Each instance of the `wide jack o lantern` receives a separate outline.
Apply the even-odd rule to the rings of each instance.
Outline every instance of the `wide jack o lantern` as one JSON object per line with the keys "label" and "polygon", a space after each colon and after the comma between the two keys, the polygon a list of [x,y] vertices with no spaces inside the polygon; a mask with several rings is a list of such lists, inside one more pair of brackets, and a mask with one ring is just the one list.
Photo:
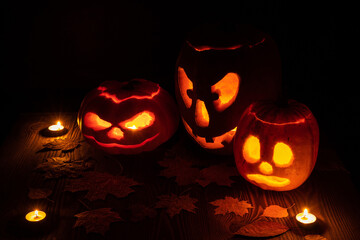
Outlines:
{"label": "wide jack o lantern", "polygon": [[145,151],[151,151],[169,139],[177,129],[179,118],[175,102],[169,94],[157,84],[147,80],[141,79],[135,79],[127,82],[107,81],[103,83],[96,89],[92,91],[86,96],[81,105],[78,116],[78,124],[82,132],[84,137],[88,142],[110,154],[136,154]]}
{"label": "wide jack o lantern", "polygon": [[232,141],[236,131],[236,125],[246,107],[253,101],[268,99],[276,99],[279,95],[281,84],[281,72],[280,59],[277,48],[273,40],[267,35],[248,26],[242,26],[234,29],[226,29],[214,27],[203,28],[190,34],[181,51],[177,61],[175,82],[176,90],[176,96],[184,126],[191,137],[202,147],[210,151],[218,153],[232,154]]}
{"label": "wide jack o lantern", "polygon": [[250,105],[244,113],[239,122],[234,142],[234,156],[238,170],[243,177],[248,181],[266,190],[285,191],[295,189],[305,182],[313,170],[317,157],[319,141],[319,131],[317,121],[309,109],[305,105],[290,99],[287,104],[280,106],[274,103],[266,102],[257,102]]}

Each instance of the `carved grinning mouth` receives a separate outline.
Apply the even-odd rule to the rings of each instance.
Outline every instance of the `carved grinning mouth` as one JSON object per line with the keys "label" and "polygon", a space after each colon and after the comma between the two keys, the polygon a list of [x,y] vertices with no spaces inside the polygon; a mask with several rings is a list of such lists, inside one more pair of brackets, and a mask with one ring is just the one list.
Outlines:
{"label": "carved grinning mouth", "polygon": [[213,137],[212,138],[212,142],[208,142],[206,138],[205,137],[197,136],[194,134],[191,128],[186,122],[183,118],[182,118],[185,128],[190,135],[199,143],[202,147],[210,149],[217,149],[222,148],[227,144],[229,144],[232,140],[236,132],[236,127],[233,129],[219,136]]}
{"label": "carved grinning mouth", "polygon": [[271,187],[282,187],[286,186],[290,184],[290,180],[289,179],[276,176],[268,176],[260,174],[248,174],[246,175],[249,180],[254,181],[259,184],[264,184]]}
{"label": "carved grinning mouth", "polygon": [[83,134],[84,136],[85,137],[94,141],[100,146],[108,148],[125,148],[129,149],[142,147],[143,146],[147,143],[153,141],[159,134],[158,132],[157,134],[149,138],[138,144],[128,145],[116,143],[106,143],[100,142],[94,138],[95,137],[89,135]]}

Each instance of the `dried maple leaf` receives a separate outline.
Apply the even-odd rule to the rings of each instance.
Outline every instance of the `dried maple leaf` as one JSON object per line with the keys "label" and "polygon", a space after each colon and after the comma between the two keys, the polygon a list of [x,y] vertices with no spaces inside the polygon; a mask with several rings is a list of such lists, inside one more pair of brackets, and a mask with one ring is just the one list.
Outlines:
{"label": "dried maple leaf", "polygon": [[29,197],[31,199],[44,199],[48,197],[52,194],[52,189],[44,188],[29,188],[28,198]]}
{"label": "dried maple leaf", "polygon": [[224,215],[228,213],[234,212],[237,215],[242,216],[247,213],[249,208],[253,208],[252,205],[243,200],[239,202],[239,199],[231,197],[226,196],[224,199],[215,200],[215,201],[209,203],[211,204],[218,207],[215,210],[215,214],[220,214]]}
{"label": "dried maple leaf", "polygon": [[320,235],[316,234],[314,235],[307,235],[303,238],[306,240],[326,240],[328,239]]}
{"label": "dried maple leaf", "polygon": [[197,202],[197,199],[192,198],[188,195],[182,195],[178,196],[172,193],[169,195],[164,195],[158,196],[159,201],[156,204],[155,208],[166,208],[166,210],[170,217],[172,217],[177,214],[179,214],[181,210],[185,210],[190,212],[195,213],[196,206],[193,204]]}
{"label": "dried maple leaf", "polygon": [[207,168],[202,169],[200,172],[199,176],[195,181],[201,185],[203,187],[207,186],[208,185],[213,182],[214,182],[219,185],[227,186],[231,186],[231,185],[234,181],[228,178],[231,176],[235,176],[238,175],[237,170],[233,167],[226,166],[226,164],[220,164],[218,165],[214,165]]}
{"label": "dried maple leaf", "polygon": [[111,223],[114,222],[120,221],[124,220],[118,215],[118,213],[111,211],[111,208],[99,208],[101,209],[92,210],[83,212],[75,215],[77,218],[74,228],[77,227],[84,226],[86,230],[86,233],[92,232],[97,233],[104,235],[109,229]]}
{"label": "dried maple leaf", "polygon": [[131,216],[130,220],[134,222],[136,222],[144,220],[146,217],[153,218],[155,217],[157,213],[155,209],[148,207],[142,204],[134,204],[129,207],[131,211]]}
{"label": "dried maple leaf", "polygon": [[200,170],[192,167],[192,162],[186,160],[177,156],[174,158],[166,158],[163,160],[158,162],[159,165],[166,168],[160,172],[160,175],[163,176],[168,177],[166,178],[176,177],[175,181],[179,184],[178,185],[182,186],[194,183],[195,179],[198,177]]}
{"label": "dried maple leaf", "polygon": [[82,159],[72,160],[71,161],[69,157],[65,156],[66,157],[50,157],[36,167],[36,170],[44,172],[44,177],[48,179],[63,177],[67,177],[74,178],[78,177],[82,175],[84,171],[88,170],[93,167],[94,163],[90,158],[86,159]]}
{"label": "dried maple leaf", "polygon": [[277,205],[271,205],[267,207],[266,207],[264,211],[262,216],[267,217],[276,218],[280,218],[287,217],[288,215],[288,213],[287,208],[284,208]]}
{"label": "dried maple leaf", "polygon": [[141,184],[132,179],[124,176],[115,176],[108,173],[105,173],[93,171],[84,173],[82,178],[74,179],[70,179],[66,184],[64,191],[76,192],[79,191],[88,191],[85,197],[86,198],[91,201],[100,199],[105,200],[106,194],[111,194],[119,198],[125,197],[135,190],[129,187],[139,185]]}
{"label": "dried maple leaf", "polygon": [[274,236],[279,235],[285,232],[289,229],[288,227],[282,224],[276,222],[259,220],[246,225],[242,227],[237,231],[233,234],[236,234],[249,237],[270,237]]}
{"label": "dried maple leaf", "polygon": [[63,139],[56,139],[50,142],[43,145],[43,149],[39,150],[41,151],[58,150],[62,150],[62,152],[67,152],[71,151],[80,146],[80,141],[78,140],[73,140],[69,138],[65,138]]}

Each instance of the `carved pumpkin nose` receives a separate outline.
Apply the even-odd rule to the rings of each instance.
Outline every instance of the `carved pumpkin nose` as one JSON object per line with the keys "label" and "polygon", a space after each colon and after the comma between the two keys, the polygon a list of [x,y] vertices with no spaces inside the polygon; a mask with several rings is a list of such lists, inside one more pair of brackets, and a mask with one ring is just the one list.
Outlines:
{"label": "carved pumpkin nose", "polygon": [[124,137],[124,133],[122,132],[120,128],[114,127],[107,133],[107,134],[109,138],[115,139],[116,140],[120,140]]}
{"label": "carved pumpkin nose", "polygon": [[261,162],[260,166],[259,164],[259,169],[261,173],[265,175],[269,175],[273,173],[273,167],[267,162]]}
{"label": "carved pumpkin nose", "polygon": [[198,126],[203,127],[208,127],[209,125],[209,115],[205,105],[204,101],[202,101],[198,99],[196,102],[195,113],[195,121]]}

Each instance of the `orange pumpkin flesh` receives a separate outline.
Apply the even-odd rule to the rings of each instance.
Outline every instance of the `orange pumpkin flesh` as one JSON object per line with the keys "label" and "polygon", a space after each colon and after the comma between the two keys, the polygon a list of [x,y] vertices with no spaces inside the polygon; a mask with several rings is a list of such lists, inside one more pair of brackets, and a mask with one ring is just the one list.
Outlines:
{"label": "orange pumpkin flesh", "polygon": [[300,186],[310,175],[314,167],[317,156],[319,141],[319,131],[316,119],[308,108],[304,105],[290,99],[287,106],[277,106],[276,104],[268,102],[257,102],[250,105],[243,114],[239,122],[234,141],[234,154],[237,167],[241,175],[247,180],[255,185],[267,190],[285,191],[294,189]]}
{"label": "orange pumpkin flesh", "polygon": [[83,101],[78,114],[78,123],[84,137],[92,144],[110,154],[136,154],[145,151],[151,151],[167,140],[173,135],[177,128],[179,119],[175,103],[169,94],[157,84],[143,79],[135,79],[128,82],[109,81],[102,83],[99,87],[88,94]]}

